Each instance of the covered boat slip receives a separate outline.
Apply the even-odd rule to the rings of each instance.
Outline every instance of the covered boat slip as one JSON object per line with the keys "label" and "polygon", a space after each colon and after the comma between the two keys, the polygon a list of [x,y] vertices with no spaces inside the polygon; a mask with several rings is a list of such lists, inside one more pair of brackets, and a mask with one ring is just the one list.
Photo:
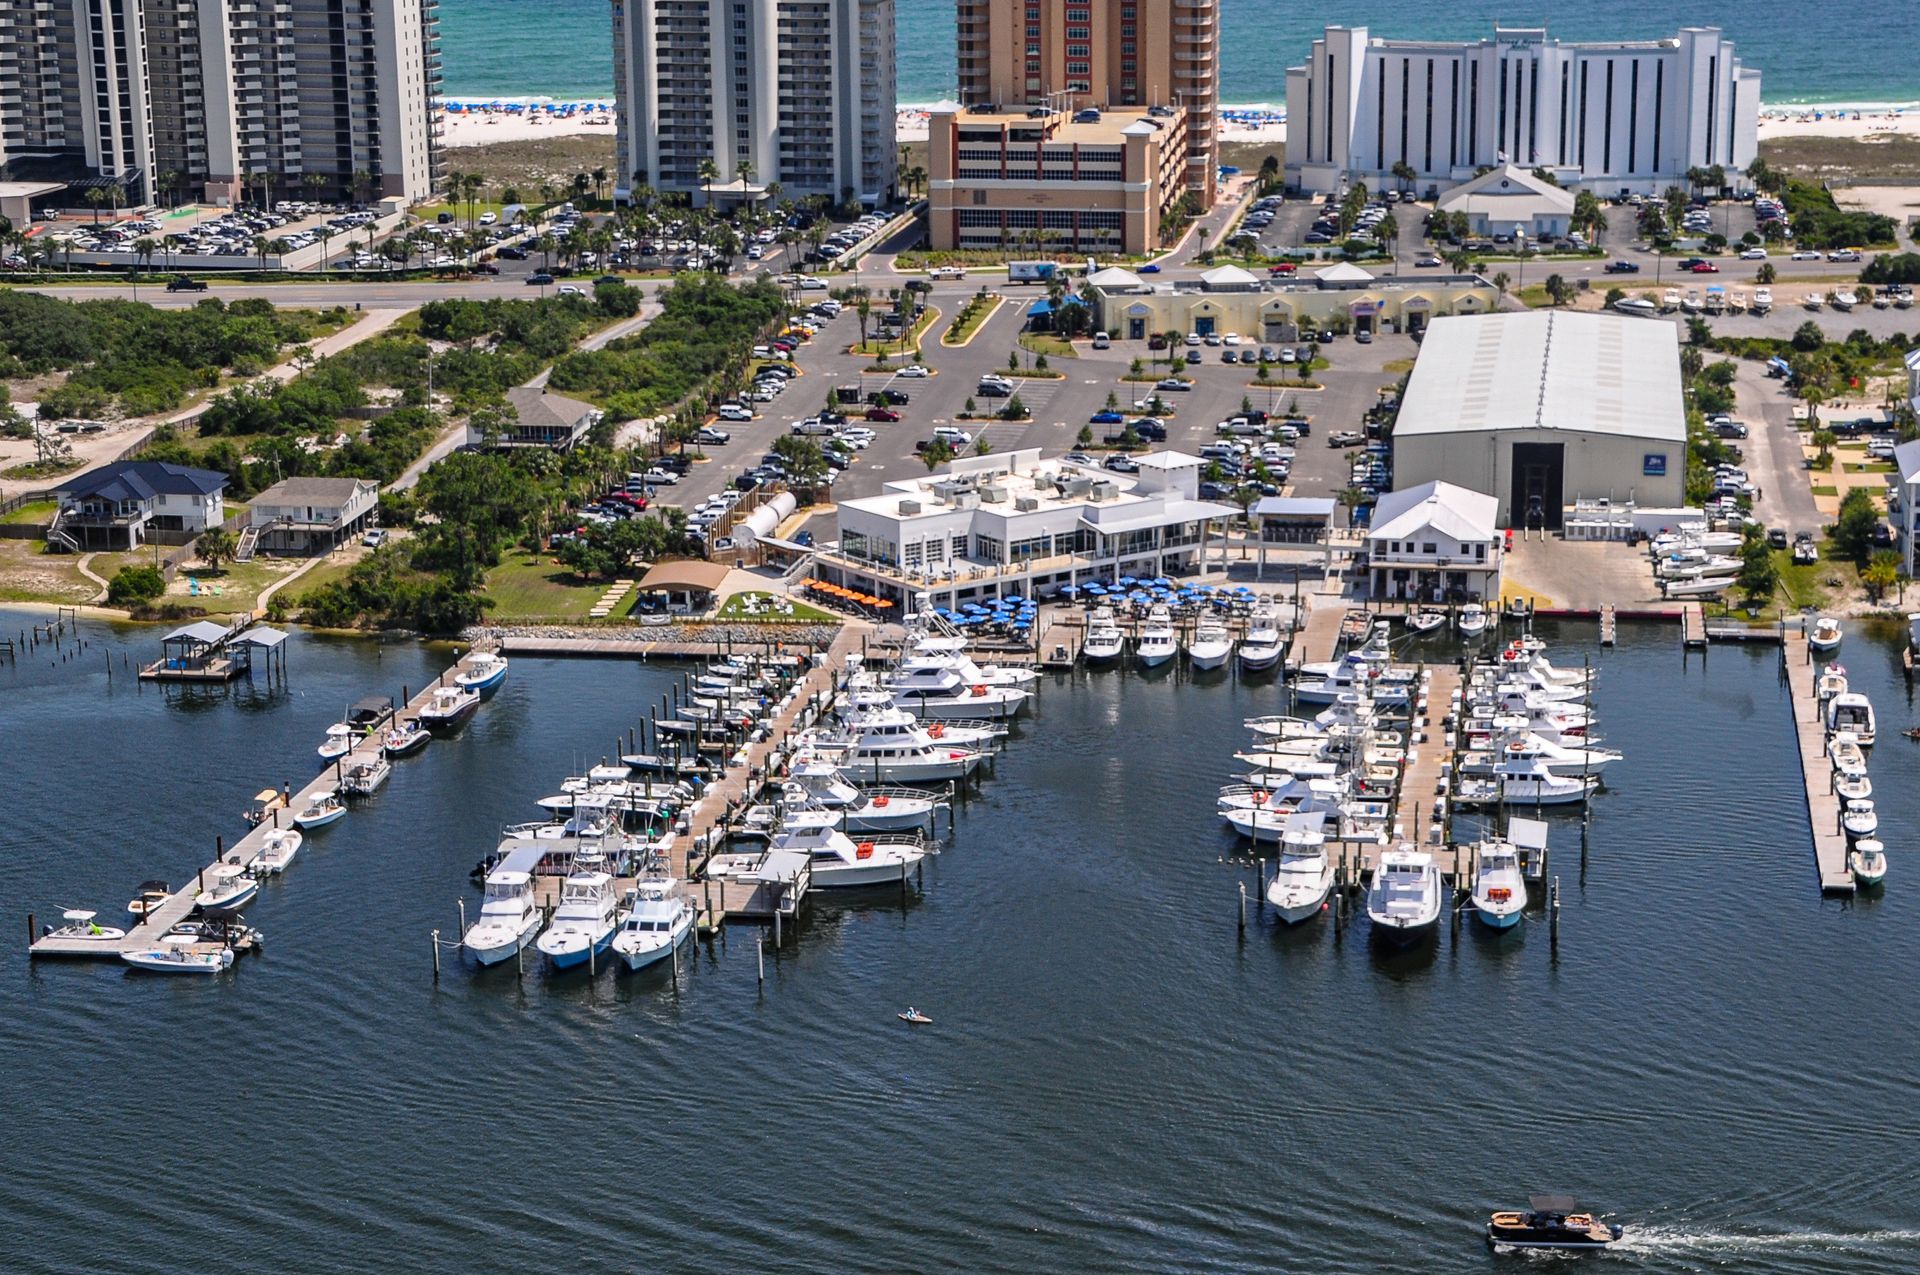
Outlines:
{"label": "covered boat slip", "polygon": [[[66,957],[119,960],[123,952],[151,949],[170,928],[188,918],[194,907],[194,897],[214,868],[230,865],[250,868],[259,858],[268,836],[281,828],[294,826],[287,812],[306,808],[317,796],[337,790],[341,777],[356,764],[383,760],[383,737],[377,730],[357,740],[352,750],[326,767],[277,806],[263,799],[276,795],[262,788],[251,809],[263,809],[266,817],[229,846],[222,835],[215,835],[216,857],[141,917],[133,919],[124,938],[106,943],[50,936],[32,940],[28,953],[34,957]],[[434,682],[413,697],[403,711],[411,713],[425,705],[439,685]],[[474,653],[470,652],[440,676],[443,681],[467,667]],[[386,697],[368,697],[361,705],[377,704],[390,715],[394,701]],[[213,948],[198,943],[195,948]],[[274,634],[282,642],[286,635]]]}
{"label": "covered boat slip", "polygon": [[255,655],[259,653],[270,677],[276,671],[284,676],[286,632],[264,626],[254,626],[250,614],[231,626],[206,619],[178,627],[162,638],[162,659],[142,667],[138,676],[143,680],[188,683],[218,684],[253,675]]}

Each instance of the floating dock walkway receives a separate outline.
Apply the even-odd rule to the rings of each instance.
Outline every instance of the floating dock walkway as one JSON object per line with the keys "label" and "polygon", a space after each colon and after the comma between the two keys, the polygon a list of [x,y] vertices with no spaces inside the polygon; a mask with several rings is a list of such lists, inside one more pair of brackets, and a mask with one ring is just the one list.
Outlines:
{"label": "floating dock walkway", "polygon": [[1804,628],[1788,626],[1782,636],[1783,662],[1791,693],[1792,714],[1805,786],[1820,886],[1824,894],[1852,894],[1857,889],[1847,863],[1847,840],[1840,821],[1842,804],[1833,787],[1833,767],[1827,755],[1825,732],[1816,690],[1816,670]]}

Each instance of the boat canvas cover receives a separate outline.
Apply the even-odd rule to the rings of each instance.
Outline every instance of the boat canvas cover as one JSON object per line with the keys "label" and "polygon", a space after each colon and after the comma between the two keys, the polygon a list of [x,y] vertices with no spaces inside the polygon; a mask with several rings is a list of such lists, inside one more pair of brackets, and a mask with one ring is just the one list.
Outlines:
{"label": "boat canvas cover", "polygon": [[766,854],[757,868],[751,875],[752,879],[767,883],[790,885],[797,882],[812,858],[809,853],[798,850],[773,850]]}
{"label": "boat canvas cover", "polygon": [[495,874],[516,872],[532,876],[547,852],[547,847],[536,843],[532,844],[519,843],[502,859],[488,875],[490,880]]}
{"label": "boat canvas cover", "polygon": [[393,711],[393,703],[389,697],[371,696],[357,701],[350,707],[348,715],[350,721],[359,722],[372,721]]}
{"label": "boat canvas cover", "polygon": [[1577,1211],[1577,1204],[1572,1196],[1561,1194],[1536,1194],[1529,1197],[1530,1206],[1537,1212],[1566,1215]]}
{"label": "boat canvas cover", "polygon": [[1517,847],[1538,850],[1545,849],[1547,837],[1548,825],[1543,821],[1521,818],[1513,818],[1509,823],[1507,839]]}

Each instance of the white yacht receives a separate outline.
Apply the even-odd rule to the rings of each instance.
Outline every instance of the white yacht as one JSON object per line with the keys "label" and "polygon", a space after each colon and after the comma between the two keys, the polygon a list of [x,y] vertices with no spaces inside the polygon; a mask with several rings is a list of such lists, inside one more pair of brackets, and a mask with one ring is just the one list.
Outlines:
{"label": "white yacht", "polygon": [[1601,774],[1605,767],[1623,757],[1617,750],[1587,746],[1571,746],[1546,740],[1531,732],[1497,735],[1491,742],[1495,750],[1492,756],[1483,755],[1477,759],[1470,758],[1462,770],[1466,773],[1492,773],[1498,765],[1538,760],[1551,775],[1562,778]]}
{"label": "white yacht", "polygon": [[921,657],[910,657],[882,681],[885,687],[892,692],[894,704],[925,719],[1005,719],[1018,715],[1031,697],[1031,692],[1013,686],[966,682],[955,668],[943,661]]}
{"label": "white yacht", "polygon": [[548,957],[557,970],[586,964],[606,951],[614,936],[617,899],[613,878],[602,871],[574,872],[563,882],[560,900],[549,927],[536,941],[537,948]]}
{"label": "white yacht", "polygon": [[1852,838],[1871,838],[1877,830],[1878,825],[1876,807],[1871,799],[1854,799],[1846,801],[1842,814],[1841,822],[1845,833]]}
{"label": "white yacht", "polygon": [[1587,799],[1598,787],[1601,779],[1596,775],[1555,776],[1538,758],[1520,762],[1504,762],[1496,765],[1492,774],[1466,774],[1460,778],[1455,795],[1456,802],[1463,806],[1486,806],[1509,804],[1522,806],[1572,804]]}
{"label": "white yacht", "polygon": [[836,817],[830,812],[818,810],[790,811],[771,843],[772,850],[798,850],[810,856],[812,885],[819,887],[853,887],[896,883],[928,853],[917,839],[876,840],[865,836],[856,841],[838,828]]}
{"label": "white yacht", "polygon": [[1210,614],[1198,620],[1187,652],[1191,666],[1197,670],[1209,670],[1223,667],[1231,657],[1233,646],[1231,635],[1225,623],[1216,616]]}
{"label": "white yacht", "polygon": [[829,737],[815,733],[805,737],[807,750],[831,761],[851,776],[865,783],[922,783],[958,780],[967,777],[985,760],[986,752],[933,738],[929,729],[904,711],[895,709],[867,714],[850,724],[843,736]]}
{"label": "white yacht", "polygon": [[978,663],[966,653],[967,639],[956,634],[928,634],[911,640],[911,650],[914,657],[929,659],[948,664],[969,684],[981,684],[1000,687],[1026,688],[1035,685],[1039,679],[1039,672],[1033,669]]}
{"label": "white yacht", "polygon": [[279,875],[292,863],[303,842],[302,833],[294,828],[270,830],[263,839],[262,847],[255,861],[256,867],[270,875]]}
{"label": "white yacht", "polygon": [[1283,637],[1276,608],[1270,599],[1261,599],[1255,603],[1248,618],[1247,629],[1238,649],[1238,659],[1241,670],[1250,672],[1261,671],[1272,668],[1279,660],[1282,650]]}
{"label": "white yacht", "polygon": [[691,935],[694,922],[694,910],[690,902],[677,891],[677,881],[664,877],[647,877],[640,880],[629,894],[629,906],[618,917],[618,929],[612,943],[613,951],[630,971],[636,971],[668,957],[677,946]]}
{"label": "white yacht", "polygon": [[1326,852],[1321,817],[1309,814],[1290,821],[1281,834],[1279,860],[1273,877],[1267,887],[1266,898],[1282,921],[1291,924],[1302,922],[1320,913],[1334,882],[1334,868]]}
{"label": "white yacht", "polygon": [[1082,656],[1089,665],[1109,664],[1120,657],[1124,644],[1124,635],[1116,623],[1112,609],[1103,605],[1095,609],[1089,618],[1082,648]]}
{"label": "white yacht", "polygon": [[1809,645],[1814,651],[1824,654],[1837,650],[1841,645],[1843,638],[1843,630],[1839,619],[1829,616],[1822,616],[1817,618],[1808,634],[1807,640]]}
{"label": "white yacht", "polygon": [[1474,911],[1482,922],[1494,929],[1506,929],[1520,923],[1527,900],[1527,891],[1517,849],[1510,842],[1488,841],[1480,844],[1478,873],[1472,896]]}
{"label": "white yacht", "polygon": [[1875,743],[1877,724],[1873,707],[1866,695],[1857,692],[1847,691],[1835,695],[1827,701],[1825,717],[1826,729],[1829,735],[1848,731],[1862,748],[1871,747]]}
{"label": "white yacht", "polygon": [[935,811],[948,805],[944,799],[920,789],[901,787],[860,788],[853,784],[837,767],[820,760],[797,760],[790,768],[783,795],[789,805],[817,805],[837,814],[848,831],[882,831],[922,827],[929,823]]}
{"label": "white yacht", "polygon": [[533,874],[546,852],[541,846],[520,846],[509,852],[487,875],[480,914],[463,936],[463,945],[482,966],[500,963],[515,956],[538,934],[544,917],[535,897]]}
{"label": "white yacht", "polygon": [[1408,939],[1433,931],[1441,914],[1444,900],[1439,870],[1430,855],[1404,844],[1382,854],[1367,898],[1367,911],[1375,932],[1402,939]]}
{"label": "white yacht", "polygon": [[1262,740],[1284,740],[1304,738],[1323,738],[1342,731],[1361,731],[1369,728],[1374,724],[1375,713],[1371,700],[1362,693],[1348,691],[1337,696],[1328,707],[1309,719],[1279,715],[1246,719],[1244,725]]}
{"label": "white yacht", "polygon": [[1831,736],[1828,741],[1827,754],[1836,772],[1847,777],[1866,775],[1867,769],[1865,757],[1856,738],[1849,732],[1842,731]]}
{"label": "white yacht", "polygon": [[1857,884],[1864,886],[1874,886],[1883,882],[1887,869],[1887,861],[1882,843],[1876,839],[1868,838],[1855,842],[1849,852],[1848,865]]}
{"label": "white yacht", "polygon": [[1143,668],[1153,668],[1168,663],[1179,651],[1178,639],[1173,626],[1171,611],[1166,605],[1155,605],[1150,609],[1147,619],[1136,640],[1135,656]]}
{"label": "white yacht", "polygon": [[1488,627],[1488,615],[1485,607],[1478,602],[1465,604],[1457,615],[1456,624],[1463,637],[1470,639],[1483,635]]}

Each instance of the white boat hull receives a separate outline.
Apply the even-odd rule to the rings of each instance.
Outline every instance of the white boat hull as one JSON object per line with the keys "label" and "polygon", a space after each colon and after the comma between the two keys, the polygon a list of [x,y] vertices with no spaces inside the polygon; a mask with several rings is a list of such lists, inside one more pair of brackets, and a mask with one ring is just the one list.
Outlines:
{"label": "white boat hull", "polygon": [[1120,657],[1122,648],[1120,644],[1116,643],[1110,645],[1103,643],[1097,645],[1089,641],[1082,649],[1082,657],[1089,664],[1104,664],[1114,662]]}
{"label": "white boat hull", "polygon": [[674,950],[690,936],[692,931],[692,916],[690,911],[675,921],[673,928],[665,934],[654,932],[647,933],[645,942],[631,941],[625,936],[615,940],[614,951],[628,971],[638,971],[668,958]]}
{"label": "white boat hull", "polygon": [[[549,933],[536,942],[538,947],[556,969],[563,970],[589,964],[589,945],[585,936],[572,934],[557,937]],[[615,932],[615,928],[610,925],[605,932],[596,936],[591,943],[591,954],[597,958],[609,951]]]}
{"label": "white boat hull", "polygon": [[870,803],[864,806],[843,809],[845,829],[850,832],[865,831],[880,832],[916,828],[926,824],[935,806],[933,802],[909,802],[893,797],[885,809],[877,809]]}
{"label": "white boat hull", "polygon": [[1280,648],[1276,645],[1271,646],[1246,643],[1239,648],[1238,657],[1240,667],[1245,671],[1264,671],[1273,667],[1280,659]]}
{"label": "white boat hull", "polygon": [[1143,668],[1153,668],[1161,666],[1169,662],[1173,657],[1177,648],[1150,649],[1144,646],[1136,652],[1138,661]]}
{"label": "white boat hull", "polygon": [[233,951],[224,948],[216,953],[197,953],[174,947],[121,953],[122,960],[133,968],[148,972],[175,974],[216,974],[230,967],[233,961]]}
{"label": "white boat hull", "polygon": [[1222,667],[1231,655],[1231,646],[1226,644],[1216,646],[1211,644],[1197,644],[1189,648],[1189,657],[1192,667],[1197,670],[1209,670]]}
{"label": "white boat hull", "polygon": [[812,870],[812,886],[820,888],[848,888],[895,884],[923,857],[923,851],[903,848],[884,855],[877,853],[873,859],[852,864],[816,862]]}
{"label": "white boat hull", "polygon": [[464,945],[480,966],[491,966],[511,959],[535,939],[542,926],[542,917],[537,912],[529,916],[527,923],[519,929],[503,924],[483,920],[470,928],[463,940]]}
{"label": "white boat hull", "polygon": [[1331,890],[1334,876],[1333,868],[1329,863],[1318,876],[1303,876],[1299,874],[1276,875],[1269,885],[1266,897],[1268,903],[1284,923],[1298,924],[1320,914]]}

